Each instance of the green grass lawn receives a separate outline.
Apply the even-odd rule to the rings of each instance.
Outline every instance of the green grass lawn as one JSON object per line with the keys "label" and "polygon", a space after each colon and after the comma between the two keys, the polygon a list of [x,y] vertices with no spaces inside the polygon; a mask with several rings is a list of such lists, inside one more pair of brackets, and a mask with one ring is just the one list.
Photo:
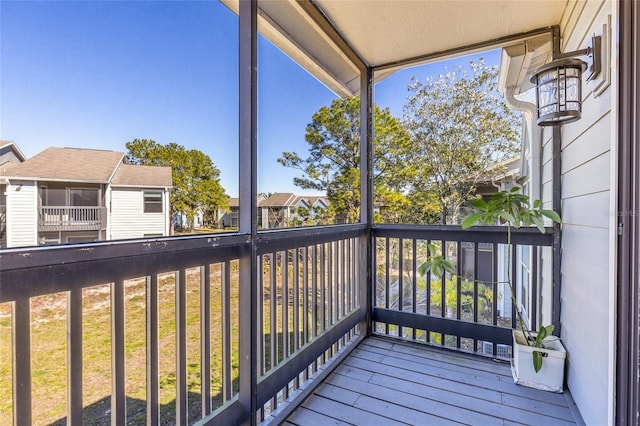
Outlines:
{"label": "green grass lawn", "polygon": [[[67,297],[65,292],[31,299],[32,381],[32,415],[34,424],[65,424],[67,389]],[[84,423],[94,425],[110,425],[111,365],[110,314],[110,284],[83,289],[83,389]],[[145,279],[125,281],[125,338],[127,415],[129,424],[146,424],[146,288]],[[174,424],[176,383],[175,356],[175,274],[166,274],[159,277],[158,284],[159,312],[159,343],[161,424]],[[288,316],[283,315],[282,273],[278,265],[275,299],[275,306],[271,304],[271,287],[269,269],[265,268],[262,311],[264,336],[263,359],[265,372],[284,360],[283,323],[288,322],[288,353],[294,353],[293,270],[289,267]],[[187,383],[189,395],[189,419],[199,419],[201,410],[200,299],[200,269],[187,270],[187,330]],[[221,264],[211,265],[211,392],[214,408],[222,405],[222,323]],[[12,397],[11,304],[1,304],[0,309],[0,425],[12,424]],[[231,292],[230,296],[232,349],[232,368],[233,394],[237,393],[239,340],[238,265],[236,261],[231,263]],[[298,338],[302,345],[304,311],[302,304],[303,293],[300,287],[299,299]],[[272,365],[270,336],[273,331],[277,348]],[[308,311],[307,334],[311,335],[312,319]],[[271,312],[275,314],[275,328],[271,330]]]}
{"label": "green grass lawn", "polygon": [[[66,294],[55,294],[32,299],[32,403],[34,424],[48,424],[66,417],[67,362],[66,333]],[[83,290],[83,368],[85,419],[87,424],[110,424],[111,364],[110,327],[110,286],[104,285]],[[128,418],[135,424],[145,424],[146,379],[145,284],[144,278],[125,282],[126,384]],[[168,274],[159,280],[160,398],[162,424],[174,423],[175,408],[175,283],[173,274]],[[187,378],[192,418],[200,417],[200,284],[199,269],[189,271],[187,282]],[[0,424],[12,424],[11,336],[11,304],[2,304],[0,308]],[[212,393],[215,405],[221,405],[220,391],[222,381],[221,338],[221,315],[220,268],[215,265],[211,268],[211,349]],[[237,264],[232,279],[231,306],[232,311],[233,363],[232,379],[237,380],[238,328]]]}

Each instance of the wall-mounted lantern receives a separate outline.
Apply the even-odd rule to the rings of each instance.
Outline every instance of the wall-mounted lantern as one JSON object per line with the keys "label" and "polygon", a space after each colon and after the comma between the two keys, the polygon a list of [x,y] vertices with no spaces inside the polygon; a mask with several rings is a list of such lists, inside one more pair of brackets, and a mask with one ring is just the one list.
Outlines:
{"label": "wall-mounted lantern", "polygon": [[582,73],[587,70],[587,63],[573,57],[578,56],[588,56],[592,58],[587,80],[591,80],[600,73],[601,65],[601,36],[593,36],[592,45],[584,49],[566,53],[553,55],[553,61],[537,69],[532,76],[530,81],[535,85],[536,91],[537,117],[537,125],[546,126],[560,125],[578,120],[581,116],[582,106]]}

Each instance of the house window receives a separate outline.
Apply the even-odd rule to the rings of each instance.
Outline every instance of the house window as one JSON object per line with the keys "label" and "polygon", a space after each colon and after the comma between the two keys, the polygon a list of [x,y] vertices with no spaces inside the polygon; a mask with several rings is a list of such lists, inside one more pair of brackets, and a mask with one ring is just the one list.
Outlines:
{"label": "house window", "polygon": [[42,205],[47,206],[66,206],[66,190],[63,188],[49,188],[44,185],[41,189],[41,195]]}
{"label": "house window", "polygon": [[98,206],[99,204],[98,190],[94,189],[87,189],[72,188],[70,191],[70,206]]}
{"label": "house window", "polygon": [[162,193],[154,191],[155,192],[148,191],[143,192],[144,202],[144,213],[163,213],[163,206]]}

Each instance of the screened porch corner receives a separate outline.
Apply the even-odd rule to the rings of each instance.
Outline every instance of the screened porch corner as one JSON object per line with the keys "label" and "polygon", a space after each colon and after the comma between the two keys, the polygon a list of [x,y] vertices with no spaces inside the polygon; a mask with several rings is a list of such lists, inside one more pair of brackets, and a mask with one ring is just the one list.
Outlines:
{"label": "screened porch corner", "polygon": [[[386,368],[388,375],[429,378],[415,387],[416,397],[436,408],[451,392],[463,395],[469,385],[493,388],[493,397],[474,400],[474,412],[513,411],[512,404],[538,409],[544,398],[531,407],[518,397],[524,391],[506,378],[514,310],[505,311],[501,304],[506,297],[496,281],[506,264],[500,260],[507,238],[505,227],[486,227],[464,232],[458,227],[343,225],[260,232],[252,244],[250,235],[228,234],[4,250],[0,255],[0,305],[3,309],[4,329],[2,347],[11,349],[3,379],[10,402],[2,407],[3,423],[29,424],[62,421],[73,424],[88,420],[116,424],[208,424],[281,423],[291,414],[290,423],[317,401],[304,399],[312,393],[321,395],[354,365]],[[490,285],[417,274],[428,243],[436,243],[462,274],[472,277],[490,271]],[[543,234],[520,228],[511,235],[517,251],[525,247],[532,253],[543,253],[553,243],[552,229]],[[358,402],[374,398],[413,419],[411,407],[394,406],[395,392],[379,389],[377,396],[358,396]],[[439,373],[425,373],[444,357],[457,380],[444,386]],[[548,396],[567,421],[571,420],[559,396]],[[67,408],[42,412],[49,400]],[[92,337],[101,326],[104,334],[98,349]],[[401,373],[387,363],[403,365],[408,372]],[[446,348],[447,354],[430,350],[431,346]],[[367,381],[385,379],[375,373]],[[490,379],[487,369],[498,374]],[[529,294],[537,294],[533,285]],[[302,411],[293,412],[302,403]]]}
{"label": "screened porch corner", "polygon": [[508,362],[479,357],[458,352],[380,337],[369,337],[359,345],[285,421],[285,425],[305,426],[310,425],[441,425],[470,424],[503,425],[510,424],[565,425],[584,424],[569,393],[557,394],[514,385]]}

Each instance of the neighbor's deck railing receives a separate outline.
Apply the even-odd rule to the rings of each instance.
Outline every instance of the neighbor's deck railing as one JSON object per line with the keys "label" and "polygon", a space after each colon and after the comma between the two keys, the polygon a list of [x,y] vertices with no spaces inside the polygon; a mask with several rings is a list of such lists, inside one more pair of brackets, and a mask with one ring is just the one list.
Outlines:
{"label": "neighbor's deck railing", "polygon": [[39,206],[38,227],[39,231],[73,231],[100,230],[106,228],[107,212],[106,207],[102,207],[84,206],[80,207],[68,206]]}
{"label": "neighbor's deck railing", "polygon": [[[503,226],[486,226],[463,230],[458,226],[377,225],[372,228],[374,269],[372,321],[374,333],[445,346],[455,349],[476,352],[486,355],[508,358],[512,341],[511,330],[516,324],[516,314],[511,302],[511,292],[506,282],[507,268],[510,268],[515,290],[521,292],[519,304],[527,314],[530,327],[536,329],[540,282],[545,279],[551,289],[551,248],[553,241],[553,229],[548,227],[543,235],[536,229],[512,229],[513,251],[507,252],[507,228]],[[454,264],[458,277],[436,277],[429,273],[422,277],[418,272],[419,265],[426,260],[428,244],[435,244],[440,253]],[[544,249],[548,260],[546,268],[539,268]]]}
{"label": "neighbor's deck railing", "polygon": [[[306,382],[322,375],[323,366],[331,358],[338,359],[345,354],[340,349],[353,343],[366,314],[358,283],[364,282],[360,272],[366,247],[366,227],[359,225],[261,232],[256,243],[258,288],[257,361],[251,368],[258,373],[257,389],[238,389],[239,377],[250,372],[240,370],[243,344],[239,339],[250,334],[239,329],[239,316],[248,314],[247,307],[239,305],[239,276],[240,258],[252,252],[248,235],[229,234],[31,248],[0,250],[0,303],[11,306],[13,391],[12,406],[14,423],[29,424],[34,421],[36,378],[53,372],[31,362],[43,348],[32,344],[31,333],[38,326],[31,318],[35,302],[40,296],[61,294],[67,299],[62,313],[67,322],[66,358],[67,379],[59,392],[67,401],[67,410],[57,418],[37,419],[47,423],[64,417],[72,424],[81,424],[91,402],[82,396],[87,390],[86,352],[95,349],[84,344],[83,325],[88,327],[87,290],[106,286],[110,295],[104,309],[110,311],[110,391],[106,396],[110,402],[109,416],[114,424],[127,424],[127,418],[145,416],[148,424],[170,423],[185,424],[204,418],[205,423],[236,424],[252,416],[261,421],[286,412],[285,399],[304,396]],[[136,320],[128,310],[141,300],[129,297],[127,289],[137,282],[143,287],[144,325],[145,371],[126,372],[134,356],[129,344],[137,337],[127,327]],[[131,381],[144,381],[146,386],[145,401],[137,405],[127,392]],[[254,393],[259,409],[251,414],[239,403],[241,391]],[[166,351],[166,336],[160,336],[160,328],[175,341],[175,350]],[[166,372],[166,359],[160,355],[173,357],[174,371]],[[174,393],[169,404],[161,400],[168,390]],[[46,389],[47,398],[53,398],[55,386]],[[165,316],[167,310],[175,313],[172,321]],[[192,340],[197,341],[199,348],[194,355]],[[173,301],[166,305],[166,292]],[[198,311],[193,314],[193,297]]]}

